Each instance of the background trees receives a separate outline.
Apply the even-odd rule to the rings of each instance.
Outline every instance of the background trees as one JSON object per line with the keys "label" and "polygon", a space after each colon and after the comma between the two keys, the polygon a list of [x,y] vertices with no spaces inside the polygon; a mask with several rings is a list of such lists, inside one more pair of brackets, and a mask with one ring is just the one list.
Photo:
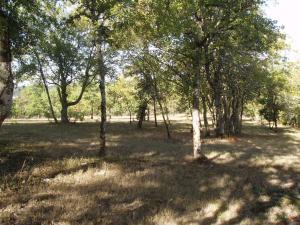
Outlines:
{"label": "background trees", "polygon": [[[245,106],[254,103],[257,107],[252,111],[258,114],[259,110],[266,119],[276,124],[282,112],[286,123],[298,125],[297,106],[289,107],[284,102],[292,99],[292,92],[280,92],[286,79],[285,75],[278,77],[271,67],[272,63],[279,58],[277,52],[284,47],[281,33],[275,22],[265,17],[261,9],[264,2],[243,0],[235,1],[192,0],[160,1],[156,0],[142,1],[117,1],[113,0],[101,1],[50,1],[40,2],[39,12],[29,19],[29,44],[16,60],[18,74],[22,74],[21,80],[36,84],[43,84],[46,98],[29,94],[34,88],[20,91],[31,98],[39,99],[43,108],[47,108],[54,119],[60,115],[61,122],[68,122],[70,117],[80,120],[100,116],[100,152],[104,154],[106,135],[106,115],[129,115],[130,123],[136,112],[139,128],[153,107],[154,122],[157,126],[157,113],[161,113],[167,136],[171,139],[171,123],[168,112],[185,112],[191,116],[194,143],[193,152],[195,158],[205,158],[201,151],[201,126],[204,127],[203,136],[214,135],[218,137],[242,134],[242,122]],[[27,107],[24,100],[18,94],[16,102]],[[44,116],[44,112],[36,112],[29,116]],[[18,104],[15,104],[15,115],[18,115]],[[48,108],[44,104],[45,98],[48,102]]]}

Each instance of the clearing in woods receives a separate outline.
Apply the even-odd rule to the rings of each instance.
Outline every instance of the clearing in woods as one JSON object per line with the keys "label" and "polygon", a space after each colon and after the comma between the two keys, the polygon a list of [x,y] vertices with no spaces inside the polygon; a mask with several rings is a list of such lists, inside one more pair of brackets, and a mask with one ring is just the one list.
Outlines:
{"label": "clearing in woods", "polygon": [[211,160],[210,162],[197,163],[190,160],[191,140],[190,125],[183,123],[172,124],[173,140],[166,141],[163,125],[156,129],[152,123],[146,123],[143,130],[138,130],[135,125],[122,122],[111,122],[108,126],[108,156],[102,160],[97,157],[98,139],[98,124],[94,123],[71,124],[67,126],[42,123],[12,124],[4,125],[0,139],[1,148],[0,155],[0,224],[136,224],[216,224],[220,225],[239,224],[288,224],[288,221],[298,221],[300,206],[299,194],[300,190],[300,131],[290,128],[281,128],[277,134],[262,126],[248,122],[244,127],[244,133],[240,138],[222,139],[204,139],[204,151]]}

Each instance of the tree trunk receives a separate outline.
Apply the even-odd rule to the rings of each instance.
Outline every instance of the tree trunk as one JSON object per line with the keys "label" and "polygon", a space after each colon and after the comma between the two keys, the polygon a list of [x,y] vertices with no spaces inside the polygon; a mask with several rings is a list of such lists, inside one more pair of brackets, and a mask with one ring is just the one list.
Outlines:
{"label": "tree trunk", "polygon": [[206,137],[210,136],[209,126],[207,116],[207,110],[206,99],[203,95],[202,97],[203,113],[203,117],[205,129],[205,137]]}
{"label": "tree trunk", "polygon": [[102,67],[100,75],[99,87],[100,91],[101,99],[101,104],[100,108],[101,112],[100,131],[100,156],[105,155],[106,145],[106,100],[105,81],[105,71],[104,67],[103,58],[101,54],[101,61]]}
{"label": "tree trunk", "polygon": [[161,101],[161,97],[159,93],[159,91],[157,85],[156,77],[154,76],[150,78],[152,78],[152,80],[154,87],[155,98],[157,101],[160,107],[163,119],[167,134],[167,138],[170,139],[171,139],[170,128],[169,129],[170,123],[170,122],[167,116],[167,119],[166,117],[163,106]]}
{"label": "tree trunk", "polygon": [[159,98],[160,97],[157,97],[158,103],[160,107],[163,119],[167,134],[167,138],[170,139],[171,139],[170,129],[169,128],[169,124],[167,120],[166,119],[165,113],[161,102]]}
{"label": "tree trunk", "polygon": [[216,79],[216,82],[214,87],[215,89],[215,100],[216,118],[216,136],[219,137],[224,135],[224,120],[222,110],[222,105],[221,98],[220,87],[218,79]]}
{"label": "tree trunk", "polygon": [[62,104],[61,113],[61,123],[65,123],[63,124],[69,123],[68,110],[68,106],[66,104]]}
{"label": "tree trunk", "polygon": [[147,120],[149,123],[150,119],[150,110],[148,106],[147,111]]}
{"label": "tree trunk", "polygon": [[13,75],[11,69],[11,51],[10,46],[9,31],[7,18],[5,14],[6,13],[1,10],[0,11],[0,29],[1,27],[0,34],[0,128],[4,121],[9,115],[11,111],[12,104],[13,98],[13,88],[14,90]]}
{"label": "tree trunk", "polygon": [[[165,113],[168,125],[171,126],[171,123],[169,117],[169,111],[167,106],[165,106]],[[165,102],[165,104],[166,104],[166,103]]]}
{"label": "tree trunk", "polygon": [[60,93],[61,111],[61,123],[69,123],[68,111],[67,90],[67,86],[66,81],[64,76],[62,76],[61,81]]}
{"label": "tree trunk", "polygon": [[138,121],[139,119],[137,126],[140,130],[142,128],[143,120],[144,122],[147,107],[147,103],[148,102],[144,101],[140,104],[138,114]]}
{"label": "tree trunk", "polygon": [[49,90],[46,79],[44,73],[43,69],[38,53],[35,52],[36,57],[38,64],[40,73],[43,83],[47,96],[48,101],[51,114],[53,119],[54,119],[55,123],[58,123],[58,121],[55,114],[53,107],[53,106],[50,95]]}
{"label": "tree trunk", "polygon": [[132,124],[132,114],[130,110],[129,112],[130,120],[130,124]]}
{"label": "tree trunk", "polygon": [[193,154],[195,159],[199,159],[204,157],[204,156],[201,151],[201,135],[200,128],[201,130],[200,123],[200,117],[199,106],[200,100],[199,102],[200,96],[200,56],[201,51],[200,50],[197,46],[194,65],[195,67],[193,86],[192,114],[192,118],[193,138]]}
{"label": "tree trunk", "polygon": [[94,104],[92,102],[91,107],[91,118],[93,121],[94,117]]}
{"label": "tree trunk", "polygon": [[154,96],[153,100],[154,108],[154,113],[153,111],[154,115],[155,127],[158,127],[157,118],[156,105],[156,100]]}
{"label": "tree trunk", "polygon": [[200,123],[199,103],[199,87],[194,87],[193,100],[192,118],[193,136],[193,150],[194,158],[197,159],[201,157],[201,150]]}

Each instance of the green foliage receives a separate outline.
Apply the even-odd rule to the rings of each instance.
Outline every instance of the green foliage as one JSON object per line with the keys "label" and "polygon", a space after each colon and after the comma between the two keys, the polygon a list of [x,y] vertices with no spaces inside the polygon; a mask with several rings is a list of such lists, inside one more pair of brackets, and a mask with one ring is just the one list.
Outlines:
{"label": "green foliage", "polygon": [[277,122],[279,118],[280,112],[283,111],[284,107],[283,98],[283,93],[286,88],[286,78],[284,72],[285,71],[279,70],[275,71],[271,71],[270,76],[266,79],[261,98],[259,99],[259,103],[263,106],[262,109],[261,108],[259,112],[270,124],[270,122],[274,122],[276,128],[277,126]]}
{"label": "green foliage", "polygon": [[107,103],[108,110],[111,114],[116,115],[122,115],[127,114],[127,115],[132,113],[136,110],[137,106],[137,101],[135,97],[137,93],[137,84],[136,79],[128,77],[126,78],[122,76],[115,81],[109,84],[107,92],[108,96]]}
{"label": "green foliage", "polygon": [[13,117],[22,118],[42,117],[51,118],[49,107],[47,101],[47,97],[42,86],[38,84],[33,84],[35,85],[28,86],[20,89],[19,92],[15,98],[12,114]]}

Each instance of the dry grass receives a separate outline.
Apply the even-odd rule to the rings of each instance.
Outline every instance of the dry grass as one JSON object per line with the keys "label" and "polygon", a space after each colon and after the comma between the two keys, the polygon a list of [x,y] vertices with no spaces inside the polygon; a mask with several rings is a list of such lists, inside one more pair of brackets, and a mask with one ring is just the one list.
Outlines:
{"label": "dry grass", "polygon": [[204,152],[212,161],[200,164],[190,159],[191,145],[190,125],[183,123],[177,123],[172,126],[173,136],[172,141],[166,140],[163,126],[156,128],[148,122],[143,130],[137,130],[135,126],[124,122],[111,122],[108,127],[108,156],[102,160],[97,157],[98,137],[98,126],[94,123],[83,123],[66,126],[46,124],[6,124],[1,132],[0,143],[0,224],[114,224],[159,224],[163,225],[188,224],[214,224],[218,225],[241,224],[288,224],[300,216],[300,131],[282,127],[279,133],[274,133],[263,127],[248,123],[242,137],[226,139],[206,139],[203,146]]}

